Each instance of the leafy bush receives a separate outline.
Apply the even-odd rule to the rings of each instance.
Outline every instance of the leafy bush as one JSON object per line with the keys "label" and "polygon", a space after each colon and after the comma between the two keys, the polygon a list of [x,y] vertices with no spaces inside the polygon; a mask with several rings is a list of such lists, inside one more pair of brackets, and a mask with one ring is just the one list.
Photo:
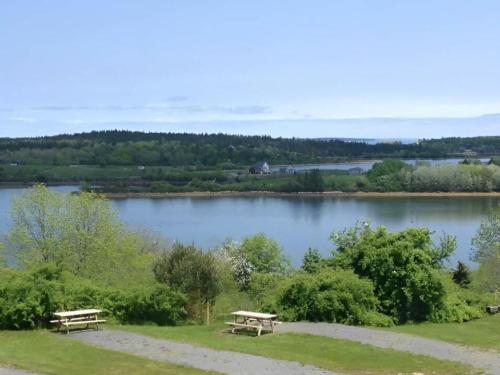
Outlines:
{"label": "leafy bush", "polygon": [[113,315],[121,322],[134,324],[153,323],[160,325],[173,325],[185,319],[187,314],[184,306],[186,302],[186,297],[182,293],[175,291],[164,285],[158,285],[152,288],[142,290],[124,291],[120,292],[111,307]]}
{"label": "leafy bush", "polygon": [[158,285],[140,290],[130,290],[111,288],[89,280],[77,277],[50,263],[40,267],[24,271],[8,269],[3,269],[0,278],[0,329],[31,329],[48,325],[49,320],[53,319],[53,313],[62,310],[71,310],[94,307],[102,309],[105,316],[114,318],[123,323],[153,322],[157,324],[173,324],[185,318],[185,296],[162,285]]}
{"label": "leafy bush", "polygon": [[410,169],[409,165],[400,160],[383,160],[385,161],[375,163],[371,169],[366,173],[370,184],[370,190],[386,192],[389,191],[399,191],[403,190],[401,175],[402,171]]}
{"label": "leafy bush", "polygon": [[56,311],[58,306],[62,304],[64,293],[62,285],[52,279],[59,276],[54,274],[54,269],[44,269],[40,274],[36,272],[32,274],[23,273],[3,268],[0,283],[0,327],[3,329],[9,328],[20,329],[28,329],[38,327],[46,323],[50,320],[51,313]]}
{"label": "leafy bush", "polygon": [[285,280],[282,275],[274,273],[260,273],[254,272],[251,281],[248,291],[250,297],[255,303],[259,311],[278,311],[277,304],[279,293],[279,287]]}
{"label": "leafy bush", "polygon": [[482,317],[483,315],[483,307],[487,304],[484,298],[484,294],[469,290],[462,287],[454,282],[448,273],[443,272],[440,276],[446,291],[446,296],[440,309],[432,312],[429,318],[431,322],[441,323],[448,322],[463,322]]}
{"label": "leafy bush", "polygon": [[380,301],[380,311],[385,314],[394,317],[399,324],[408,321],[424,321],[428,319],[443,307],[446,291],[438,273],[442,261],[451,253],[454,242],[447,238],[443,243],[443,247],[438,248],[433,245],[430,238],[430,231],[426,229],[411,228],[400,232],[390,233],[383,227],[372,229],[366,225],[356,227],[346,231],[334,233],[331,238],[338,247],[333,251],[335,265],[344,269],[350,269],[363,278],[367,278],[372,281],[375,288],[375,294]]}
{"label": "leafy bush", "polygon": [[324,270],[316,274],[298,273],[283,282],[279,289],[275,307],[281,318],[294,321],[299,320],[322,321],[350,324],[369,324],[386,326],[393,324],[391,319],[376,312],[378,301],[374,294],[374,288],[370,281],[361,279],[351,271],[340,270],[336,271],[330,270]]}

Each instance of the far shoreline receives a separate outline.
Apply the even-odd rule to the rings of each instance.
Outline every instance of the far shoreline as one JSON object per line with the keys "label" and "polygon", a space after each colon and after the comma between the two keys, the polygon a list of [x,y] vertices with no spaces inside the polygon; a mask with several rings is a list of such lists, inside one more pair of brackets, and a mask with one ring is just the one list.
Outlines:
{"label": "far shoreline", "polygon": [[[500,198],[500,192],[407,192],[403,191],[397,192],[353,192],[335,191],[313,192],[286,192],[264,191],[219,191],[215,192],[205,191],[193,191],[191,192],[97,192],[98,194],[110,199],[147,198],[174,198],[187,197],[198,198],[236,197],[338,197],[365,198],[398,198],[413,197],[417,198],[432,197],[445,197],[482,198],[487,197]],[[32,187],[35,183],[1,182],[0,189],[20,189]],[[77,187],[81,184],[77,182],[58,182],[56,183],[46,183],[47,187],[70,186]]]}
{"label": "far shoreline", "polygon": [[489,197],[500,198],[500,192],[348,192],[336,191],[314,192],[300,192],[296,193],[263,191],[248,191],[244,192],[236,191],[221,191],[219,192],[166,192],[162,193],[148,192],[132,193],[134,192],[112,193],[102,193],[102,195],[109,199],[147,198],[179,198],[183,197],[190,198],[244,197],[341,197],[364,198],[398,198],[413,197],[417,198],[432,197],[453,197],[476,198]]}

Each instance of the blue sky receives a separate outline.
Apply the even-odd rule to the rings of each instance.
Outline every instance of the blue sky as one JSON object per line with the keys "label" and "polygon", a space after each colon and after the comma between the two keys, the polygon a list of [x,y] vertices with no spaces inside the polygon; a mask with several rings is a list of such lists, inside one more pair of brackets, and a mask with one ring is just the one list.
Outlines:
{"label": "blue sky", "polygon": [[434,137],[453,135],[500,134],[500,116],[482,116],[500,113],[500,0],[443,0],[385,1],[381,0],[237,1],[159,1],[67,1],[3,1],[0,13],[0,136],[25,136],[114,128],[135,130],[213,132],[313,137]]}

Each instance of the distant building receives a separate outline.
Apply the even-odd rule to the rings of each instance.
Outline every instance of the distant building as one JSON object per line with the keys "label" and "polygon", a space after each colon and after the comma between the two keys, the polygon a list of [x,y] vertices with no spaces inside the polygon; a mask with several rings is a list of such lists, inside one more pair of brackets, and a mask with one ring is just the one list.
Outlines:
{"label": "distant building", "polygon": [[263,162],[259,162],[253,165],[249,168],[249,172],[252,174],[269,174],[270,172],[270,168],[267,162],[265,161],[261,161]]}

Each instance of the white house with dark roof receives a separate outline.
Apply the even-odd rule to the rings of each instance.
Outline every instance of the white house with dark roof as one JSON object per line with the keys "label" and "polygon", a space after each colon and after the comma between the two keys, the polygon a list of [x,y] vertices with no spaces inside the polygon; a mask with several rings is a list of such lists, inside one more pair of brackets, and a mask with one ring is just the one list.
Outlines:
{"label": "white house with dark roof", "polygon": [[267,162],[265,161],[260,162],[256,163],[249,168],[249,172],[252,174],[269,174],[270,172],[270,168]]}

